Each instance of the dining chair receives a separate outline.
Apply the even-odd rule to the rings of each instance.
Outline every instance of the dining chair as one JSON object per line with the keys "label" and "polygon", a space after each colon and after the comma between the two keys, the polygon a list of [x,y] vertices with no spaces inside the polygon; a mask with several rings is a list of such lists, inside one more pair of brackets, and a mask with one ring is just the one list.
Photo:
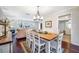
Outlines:
{"label": "dining chair", "polygon": [[29,32],[26,32],[26,42],[29,49],[30,47],[30,36]]}
{"label": "dining chair", "polygon": [[33,42],[34,38],[33,33],[31,31],[27,31],[26,34],[26,40],[28,48],[31,48],[31,52],[35,51],[34,50],[33,44],[35,44]]}
{"label": "dining chair", "polygon": [[17,49],[16,48],[17,41],[16,36],[17,31],[14,29],[15,30],[11,30],[12,35],[12,39],[13,43],[12,42],[13,48],[13,52],[15,53]]}
{"label": "dining chair", "polygon": [[34,47],[35,49],[34,42],[34,38],[35,40],[34,35],[34,33],[32,31],[29,33],[30,35],[29,34],[30,38],[30,44],[31,52],[35,53],[34,52]]}
{"label": "dining chair", "polygon": [[51,53],[62,53],[64,50],[62,47],[63,33],[60,33],[57,38],[56,41],[51,41],[50,45],[51,45],[50,49]]}
{"label": "dining chair", "polygon": [[34,49],[35,53],[44,53],[45,51],[46,44],[44,40],[43,42],[43,39],[40,37],[41,36],[36,33],[34,33],[34,47],[35,45]]}

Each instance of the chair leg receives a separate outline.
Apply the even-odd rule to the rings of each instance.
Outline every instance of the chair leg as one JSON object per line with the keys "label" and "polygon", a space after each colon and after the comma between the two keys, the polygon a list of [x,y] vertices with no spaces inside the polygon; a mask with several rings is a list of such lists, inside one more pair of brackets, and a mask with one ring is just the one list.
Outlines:
{"label": "chair leg", "polygon": [[48,51],[46,52],[50,53],[50,40],[48,43]]}
{"label": "chair leg", "polygon": [[27,40],[28,46],[30,49],[30,42],[31,41]]}
{"label": "chair leg", "polygon": [[40,53],[40,46],[38,46],[38,53]]}
{"label": "chair leg", "polygon": [[33,42],[32,50],[33,54],[35,51],[35,44]]}
{"label": "chair leg", "polygon": [[57,49],[57,53],[62,53],[61,47],[58,47]]}

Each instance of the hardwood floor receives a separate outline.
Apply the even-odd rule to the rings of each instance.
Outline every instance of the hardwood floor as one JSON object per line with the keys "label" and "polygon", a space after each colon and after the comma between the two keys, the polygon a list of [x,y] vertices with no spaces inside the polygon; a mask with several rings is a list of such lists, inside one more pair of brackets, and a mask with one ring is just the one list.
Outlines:
{"label": "hardwood floor", "polygon": [[[65,34],[64,38],[62,46],[63,44],[63,48],[65,48],[65,51],[63,52],[68,53],[70,52],[70,36],[66,35]],[[18,42],[21,47],[21,48],[23,51],[23,53],[30,53],[31,51],[31,49],[29,48],[27,48],[27,44],[24,38],[19,41]]]}
{"label": "hardwood floor", "polygon": [[[64,53],[79,53],[79,50],[78,52],[79,48],[79,47],[72,45],[72,47],[70,43],[71,37],[71,36],[66,35],[65,34],[64,39],[62,43],[64,49],[65,49]],[[21,53],[30,53],[31,51],[31,49],[29,48],[27,48],[27,44],[24,38],[22,39],[19,41],[18,40],[18,45],[16,46],[20,46],[19,49],[21,49]],[[20,51],[19,52],[20,54]]]}
{"label": "hardwood floor", "polygon": [[71,36],[69,35],[64,35],[64,39],[62,43],[62,45],[65,51],[63,52],[68,53],[69,53],[70,49],[70,48]]}
{"label": "hardwood floor", "polygon": [[70,46],[70,51],[68,52],[73,53],[79,53],[79,46],[72,44]]}
{"label": "hardwood floor", "polygon": [[[21,38],[21,39],[17,41],[17,48],[19,48],[15,50],[18,50],[20,49],[19,54],[20,52],[23,53],[30,53],[31,51],[31,49],[27,47],[28,45],[26,42],[26,38]],[[18,53],[17,51],[15,52]]]}

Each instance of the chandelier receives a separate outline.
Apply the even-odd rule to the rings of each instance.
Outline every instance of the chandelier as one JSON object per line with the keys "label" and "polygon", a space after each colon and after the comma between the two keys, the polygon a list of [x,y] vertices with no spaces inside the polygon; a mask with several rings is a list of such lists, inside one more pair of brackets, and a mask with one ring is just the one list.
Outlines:
{"label": "chandelier", "polygon": [[37,6],[37,12],[35,16],[34,15],[34,20],[37,21],[42,21],[44,19],[42,18],[44,17],[40,16],[39,9],[40,6]]}

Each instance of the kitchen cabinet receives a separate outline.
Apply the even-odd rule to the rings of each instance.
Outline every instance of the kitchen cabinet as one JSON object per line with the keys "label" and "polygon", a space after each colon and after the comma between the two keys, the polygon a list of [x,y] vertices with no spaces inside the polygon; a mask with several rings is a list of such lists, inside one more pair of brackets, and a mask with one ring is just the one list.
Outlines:
{"label": "kitchen cabinet", "polygon": [[0,40],[0,53],[9,53],[13,52],[13,48],[12,37],[11,32],[8,32],[6,35],[6,37],[1,37]]}
{"label": "kitchen cabinet", "polygon": [[0,45],[0,53],[11,53],[12,51],[12,43],[8,43],[6,44]]}

